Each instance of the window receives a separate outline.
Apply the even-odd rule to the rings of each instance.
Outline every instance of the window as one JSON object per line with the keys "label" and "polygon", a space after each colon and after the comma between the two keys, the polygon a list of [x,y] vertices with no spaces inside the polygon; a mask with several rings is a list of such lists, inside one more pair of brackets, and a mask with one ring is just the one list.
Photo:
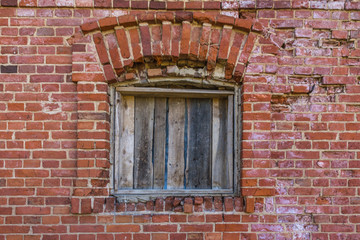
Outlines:
{"label": "window", "polygon": [[116,87],[112,109],[113,133],[112,145],[113,173],[113,194],[120,196],[151,196],[156,197],[160,195],[227,195],[236,193],[236,171],[238,167],[235,160],[236,130],[234,104],[236,104],[234,90],[215,90],[142,87]]}

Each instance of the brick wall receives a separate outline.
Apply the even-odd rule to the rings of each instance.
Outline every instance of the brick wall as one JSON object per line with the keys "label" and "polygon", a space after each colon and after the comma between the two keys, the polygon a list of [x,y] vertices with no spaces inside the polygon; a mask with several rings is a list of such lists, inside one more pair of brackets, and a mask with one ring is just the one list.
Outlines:
{"label": "brick wall", "polygon": [[[360,3],[355,1],[311,1],[303,0],[281,1],[183,2],[96,0],[1,0],[0,15],[0,65],[0,240],[77,240],[98,239],[111,240],[130,239],[134,240],[233,239],[288,239],[351,240],[360,239],[360,131],[360,39]],[[159,198],[146,202],[118,202],[109,195],[109,109],[108,86],[114,82],[140,80],[144,77],[182,77],[180,69],[184,60],[205,62],[204,67],[209,74],[220,64],[224,67],[223,81],[241,85],[243,94],[241,197],[175,197]],[[133,15],[135,22],[126,22],[124,26],[135,30],[142,21],[151,31],[151,40],[144,35],[129,42],[131,51],[139,47],[139,55],[104,55],[114,39],[106,34],[127,19],[124,15]],[[219,35],[219,40],[206,43],[215,47],[206,54],[195,47],[205,27],[190,32],[187,44],[182,40],[180,28],[188,23],[191,28],[213,25]],[[174,25],[173,38],[165,40],[157,30],[165,20]],[[171,39],[188,48],[181,48],[178,53],[155,48],[168,42],[174,50]],[[221,46],[221,36],[233,36],[234,40],[227,44]],[[177,63],[172,68],[160,65],[166,60]],[[141,69],[149,59],[155,60],[153,64]],[[238,38],[244,39],[241,45],[235,45]],[[154,14],[153,9],[160,9],[164,12]],[[191,77],[207,78],[197,73]],[[147,43],[151,52],[143,51]],[[233,56],[232,52],[238,52],[238,58]]]}

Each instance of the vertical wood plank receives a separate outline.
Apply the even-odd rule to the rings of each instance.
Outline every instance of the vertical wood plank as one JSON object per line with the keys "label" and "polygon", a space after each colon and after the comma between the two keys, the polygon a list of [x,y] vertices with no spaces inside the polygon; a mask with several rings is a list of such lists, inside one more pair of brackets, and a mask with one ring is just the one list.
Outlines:
{"label": "vertical wood plank", "polygon": [[154,115],[154,98],[150,98],[136,97],[135,100],[135,149],[134,172],[134,189],[152,188],[153,184],[153,166],[152,159],[153,137]]}
{"label": "vertical wood plank", "polygon": [[154,171],[154,188],[159,189],[163,189],[165,181],[165,155],[166,133],[166,98],[155,98],[154,126],[154,167],[153,165]]}
{"label": "vertical wood plank", "polygon": [[188,115],[188,144],[187,155],[186,178],[186,188],[195,189],[207,189],[211,188],[212,181],[211,178],[211,146],[212,112],[212,103],[211,99],[200,99],[193,98],[187,99]]}
{"label": "vertical wood plank", "polygon": [[227,155],[226,155],[228,166],[229,166],[228,171],[228,181],[229,183],[227,187],[232,188],[233,188],[234,174],[233,176],[234,166],[234,120],[235,122],[234,115],[234,96],[228,96],[227,120]]}
{"label": "vertical wood plank", "polygon": [[114,87],[110,87],[109,89],[110,97],[109,95],[110,105],[110,150],[109,154],[110,164],[112,165],[111,170],[109,173],[110,184],[113,188],[113,190],[116,190],[117,185],[113,184],[115,183],[114,179],[117,175],[115,174],[116,166],[113,164],[116,162],[115,157],[115,149],[117,145],[116,135],[116,131],[118,131],[118,125],[115,124],[118,122],[118,118],[116,115],[117,105],[116,105],[118,93],[116,92]]}
{"label": "vertical wood plank", "polygon": [[229,173],[229,165],[227,156],[228,146],[228,116],[228,106],[226,98],[213,98],[213,127],[212,131],[213,135],[212,140],[212,189],[220,189],[229,188],[229,181],[232,174]]}
{"label": "vertical wood plank", "polygon": [[118,167],[118,189],[133,189],[133,172],[132,172],[134,161],[134,96],[122,96],[120,99],[120,103],[117,103],[118,107],[118,111],[116,111],[120,114],[118,123],[119,130],[116,134],[119,140],[118,145],[115,150],[118,154],[117,162],[115,163]]}
{"label": "vertical wood plank", "polygon": [[185,98],[169,98],[168,103],[169,112],[168,115],[169,134],[168,153],[168,163],[167,170],[168,168],[167,183],[167,189],[184,189],[184,138],[185,114]]}

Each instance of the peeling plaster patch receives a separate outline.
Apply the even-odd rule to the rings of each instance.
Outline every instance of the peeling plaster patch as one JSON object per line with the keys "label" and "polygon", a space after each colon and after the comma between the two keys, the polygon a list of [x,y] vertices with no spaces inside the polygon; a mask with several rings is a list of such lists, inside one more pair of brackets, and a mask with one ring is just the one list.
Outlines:
{"label": "peeling plaster patch", "polygon": [[222,9],[235,9],[239,8],[239,2],[237,1],[225,1],[227,2],[222,2]]}
{"label": "peeling plaster patch", "polygon": [[42,102],[41,105],[43,114],[44,113],[53,115],[51,114],[55,114],[63,112],[62,111],[61,107],[59,106],[61,105],[55,104],[51,104]]}
{"label": "peeling plaster patch", "polygon": [[268,197],[270,198],[266,198],[265,201],[265,208],[266,212],[273,212],[274,210],[274,198],[272,197]]}
{"label": "peeling plaster patch", "polygon": [[221,11],[222,16],[223,15],[230,16],[235,18],[239,18],[239,13],[235,11]]}
{"label": "peeling plaster patch", "polygon": [[121,16],[128,14],[128,12],[127,11],[119,10],[114,10],[111,14],[111,15],[116,17]]}

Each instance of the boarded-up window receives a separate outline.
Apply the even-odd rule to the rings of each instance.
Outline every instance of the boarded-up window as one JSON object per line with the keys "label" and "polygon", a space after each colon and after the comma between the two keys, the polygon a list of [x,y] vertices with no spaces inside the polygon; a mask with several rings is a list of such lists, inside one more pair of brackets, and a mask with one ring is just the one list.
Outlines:
{"label": "boarded-up window", "polygon": [[234,192],[234,91],[214,90],[148,88],[118,87],[113,112],[115,122],[114,127],[114,187],[115,193],[124,194],[206,194],[217,193],[226,194]]}

